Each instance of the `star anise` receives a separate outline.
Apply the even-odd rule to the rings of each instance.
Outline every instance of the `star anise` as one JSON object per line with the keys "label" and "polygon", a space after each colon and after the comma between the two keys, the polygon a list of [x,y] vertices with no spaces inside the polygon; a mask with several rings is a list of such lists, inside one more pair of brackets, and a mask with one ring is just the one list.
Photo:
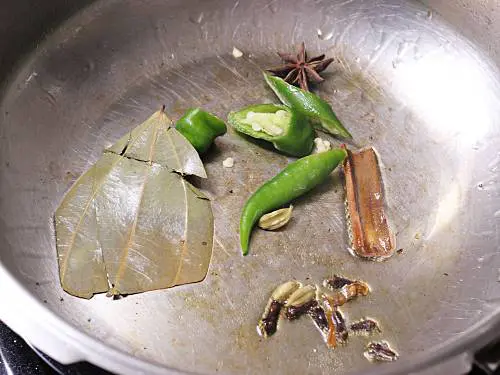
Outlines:
{"label": "star anise", "polygon": [[278,52],[278,54],[286,64],[280,67],[269,69],[267,71],[282,78],[290,84],[299,85],[304,90],[309,91],[309,87],[308,82],[319,83],[325,81],[319,74],[327,68],[334,60],[333,58],[325,59],[325,54],[323,54],[309,59],[308,60],[304,42],[299,45],[297,55],[286,53]]}

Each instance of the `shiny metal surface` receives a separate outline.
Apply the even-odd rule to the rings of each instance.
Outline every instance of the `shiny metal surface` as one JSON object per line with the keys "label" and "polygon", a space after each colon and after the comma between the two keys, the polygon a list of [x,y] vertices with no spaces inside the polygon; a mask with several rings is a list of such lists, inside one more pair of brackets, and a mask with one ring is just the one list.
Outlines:
{"label": "shiny metal surface", "polygon": [[[0,225],[1,263],[30,293],[25,293],[5,275],[1,276],[13,285],[0,291],[10,294],[10,317],[31,315],[20,306],[32,306],[34,320],[47,322],[42,327],[81,352],[67,360],[88,359],[110,369],[126,373],[163,373],[168,368],[205,373],[375,373],[406,372],[473,348],[498,319],[500,300],[499,212],[500,134],[500,84],[498,71],[485,54],[437,14],[421,4],[393,0],[309,1],[188,1],[99,1],[68,21],[34,51],[13,77],[0,105]],[[99,158],[101,151],[164,104],[175,119],[190,106],[201,106],[223,117],[231,110],[252,103],[276,100],[261,78],[260,69],[278,64],[275,49],[290,49],[304,39],[311,53],[325,51],[339,60],[318,93],[329,100],[359,146],[374,145],[381,157],[389,212],[402,253],[381,264],[354,259],[347,253],[342,184],[338,175],[295,204],[294,218],[283,232],[255,232],[249,257],[239,256],[237,226],[240,209],[249,194],[286,164],[287,159],[229,132],[205,159],[209,180],[196,182],[212,199],[216,225],[216,245],[209,274],[204,283],[127,297],[113,302],[102,295],[88,301],[65,295],[58,282],[52,214],[73,180]],[[357,300],[343,310],[351,320],[370,315],[381,322],[383,336],[401,353],[401,361],[387,366],[373,366],[361,356],[367,339],[356,337],[344,348],[330,352],[307,320],[282,325],[280,332],[269,340],[262,340],[254,329],[271,290],[280,282],[293,278],[318,283],[335,272],[366,280],[374,291],[368,298]],[[221,168],[225,157],[235,158],[233,169]],[[233,45],[244,52],[242,59],[231,56]],[[34,297],[53,313],[35,303]]]}

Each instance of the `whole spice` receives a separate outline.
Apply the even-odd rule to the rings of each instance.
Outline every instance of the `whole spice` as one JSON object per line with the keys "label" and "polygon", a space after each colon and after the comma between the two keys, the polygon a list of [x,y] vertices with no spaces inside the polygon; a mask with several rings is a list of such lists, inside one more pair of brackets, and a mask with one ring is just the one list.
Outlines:
{"label": "whole spice", "polygon": [[326,315],[328,323],[328,330],[326,338],[326,343],[329,348],[336,348],[337,344],[336,326],[335,325],[333,318],[333,311],[331,310],[326,310]]}
{"label": "whole spice", "polygon": [[286,303],[286,308],[293,307],[298,307],[303,305],[309,302],[314,300],[316,296],[316,287],[312,285],[306,285],[294,291],[289,297]]}
{"label": "whole spice", "polygon": [[308,81],[315,83],[320,83],[325,80],[319,74],[329,66],[334,60],[333,58],[326,59],[324,54],[308,59],[304,41],[298,46],[298,52],[296,55],[287,53],[278,52],[278,54],[286,64],[280,67],[269,69],[267,71],[282,78],[287,82],[291,84],[297,84],[304,90],[309,91]]}
{"label": "whole spice", "polygon": [[[323,298],[323,303],[329,323],[329,328],[326,342],[329,347],[335,348],[338,342],[340,344],[346,344],[348,337],[348,332],[346,324],[345,319],[341,312],[338,308],[339,304],[335,303],[338,301],[327,298]],[[346,302],[350,299],[347,299],[343,302]]]}
{"label": "whole spice", "polygon": [[377,322],[371,319],[365,319],[361,320],[357,322],[352,323],[350,326],[350,330],[355,333],[365,335],[370,335],[374,333],[380,333],[381,331],[379,326]]}
{"label": "whole spice", "polygon": [[336,326],[336,330],[337,342],[341,344],[345,344],[347,341],[348,337],[348,333],[346,325],[345,319],[340,310],[336,309],[335,309],[332,314],[332,320],[335,326]]}
{"label": "whole spice", "polygon": [[346,210],[347,222],[352,252],[359,257],[377,260],[382,260],[393,255],[396,247],[394,235],[389,227],[384,208],[384,195],[380,171],[376,154],[372,147],[356,153],[348,151],[348,156],[343,163],[345,178],[346,202]]}
{"label": "whole spice", "polygon": [[277,210],[264,215],[260,218],[258,224],[261,229],[268,230],[275,230],[280,228],[286,225],[290,221],[292,213],[293,207],[292,205],[288,206],[290,207]]}
{"label": "whole spice", "polygon": [[323,282],[323,286],[332,290],[339,289],[347,285],[354,283],[354,280],[350,280],[341,276],[335,275],[330,279],[325,279]]}
{"label": "whole spice", "polygon": [[277,326],[281,309],[283,306],[287,298],[297,290],[302,285],[296,281],[288,281],[277,287],[273,292],[269,300],[262,317],[257,326],[258,332],[261,336],[268,337],[274,334],[277,330]]}
{"label": "whole spice", "polygon": [[360,281],[356,281],[352,283],[345,286],[341,288],[341,291],[345,296],[347,300],[350,300],[360,295],[365,296],[369,294],[370,290],[369,286],[365,283]]}
{"label": "whole spice", "polygon": [[326,317],[328,317],[329,321],[327,340],[327,345],[332,348],[335,348],[339,344],[346,344],[348,337],[348,333],[346,325],[345,320],[342,314],[338,309],[335,308],[331,310],[327,309]]}
{"label": "whole spice", "polygon": [[313,93],[306,91],[289,84],[279,77],[264,74],[265,80],[278,97],[282,103],[303,114],[312,119],[320,122],[322,129],[331,134],[345,138],[353,138],[347,130],[341,123],[329,104],[318,96]]}
{"label": "whole spice", "polygon": [[324,308],[318,303],[314,304],[316,305],[311,306],[311,307],[308,312],[309,315],[313,321],[316,327],[324,337],[328,332],[328,321]]}
{"label": "whole spice", "polygon": [[[349,330],[346,320],[339,307],[358,295],[366,295],[370,292],[368,285],[361,281],[355,281],[339,276],[335,276],[331,279],[325,280],[324,284],[335,290],[335,295],[320,293],[318,287],[313,285],[303,285],[297,281],[289,281],[278,286],[273,292],[268,302],[264,313],[256,328],[260,335],[266,337],[270,336],[276,332],[281,310],[285,308],[285,317],[289,320],[295,320],[306,314],[310,317],[316,327],[329,348],[335,348],[340,344],[347,344],[349,337],[349,333],[364,335],[368,336],[372,334],[381,332],[377,322],[369,318],[365,318],[349,325]],[[398,359],[398,354],[384,341],[379,342],[370,342],[365,349],[364,356],[371,361],[392,361]]]}
{"label": "whole spice", "polygon": [[257,330],[260,335],[264,337],[268,337],[273,335],[277,330],[277,326],[282,306],[280,302],[273,300],[272,299],[266,308],[262,318],[259,322],[257,326]]}
{"label": "whole spice", "polygon": [[389,345],[387,342],[384,341],[380,342],[370,342],[367,346],[364,352],[364,356],[371,361],[377,361],[388,362],[397,360],[399,356]]}
{"label": "whole spice", "polygon": [[255,138],[262,139],[272,143],[276,149],[290,155],[300,157],[310,154],[313,147],[314,132],[305,115],[298,111],[282,105],[268,104],[262,104],[248,106],[236,112],[231,112],[228,116],[228,122],[232,126],[239,132]]}
{"label": "whole spice", "polygon": [[248,255],[250,235],[253,228],[261,216],[286,204],[298,197],[309,191],[327,178],[327,177],[346,156],[345,150],[341,149],[334,149],[321,153],[308,156],[291,163],[286,167],[277,175],[262,185],[248,200],[243,209],[240,221],[240,242],[243,255]]}
{"label": "whole spice", "polygon": [[293,306],[289,306],[286,310],[286,315],[285,315],[288,320],[294,320],[299,318],[303,315],[310,312],[311,310],[315,308],[318,304],[317,300],[313,299],[309,300],[311,301],[306,302],[301,305]]}
{"label": "whole spice", "polygon": [[324,303],[329,305],[332,310],[338,307],[343,305],[347,302],[360,295],[363,296],[367,296],[370,290],[369,287],[366,283],[359,281],[354,281],[353,283],[344,285],[340,290],[332,294],[330,293],[323,293],[322,296]]}
{"label": "whole spice", "polygon": [[225,134],[227,130],[225,123],[217,117],[209,113],[198,108],[191,108],[176,122],[176,130],[186,137],[200,154],[206,152],[216,137]]}
{"label": "whole spice", "polygon": [[197,151],[187,139],[175,129],[162,108],[143,123],[127,133],[104,152],[99,160],[78,178],[65,196],[55,213],[55,229],[60,279],[63,289],[73,295],[84,298],[90,298],[97,293],[107,292],[113,296],[137,293],[201,281],[205,278],[212,254],[213,234],[213,218],[211,204],[204,195],[183,177],[192,174],[206,179],[206,173]]}

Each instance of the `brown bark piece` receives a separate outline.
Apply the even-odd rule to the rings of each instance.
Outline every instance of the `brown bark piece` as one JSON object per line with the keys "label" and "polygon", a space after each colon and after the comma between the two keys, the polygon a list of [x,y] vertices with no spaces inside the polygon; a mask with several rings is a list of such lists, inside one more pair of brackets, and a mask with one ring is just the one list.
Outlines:
{"label": "brown bark piece", "polygon": [[394,236],[390,229],[384,210],[384,195],[382,181],[377,156],[373,148],[369,148],[355,153],[349,151],[343,165],[345,177],[346,201],[346,214],[348,222],[352,253],[360,257],[376,260],[382,260],[393,255],[395,248],[395,241]]}

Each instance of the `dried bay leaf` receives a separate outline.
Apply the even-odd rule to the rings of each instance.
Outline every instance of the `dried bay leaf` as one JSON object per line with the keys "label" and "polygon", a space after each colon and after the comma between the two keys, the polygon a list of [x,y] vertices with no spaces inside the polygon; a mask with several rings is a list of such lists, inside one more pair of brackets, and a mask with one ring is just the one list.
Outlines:
{"label": "dried bay leaf", "polygon": [[177,285],[201,281],[206,275],[211,257],[213,240],[213,218],[210,203],[203,194],[183,178],[183,174],[195,174],[201,177],[207,176],[197,152],[186,139],[170,126],[170,121],[161,110],[110,147],[96,163],[78,179],[64,198],[55,215],[56,239],[61,283],[64,290],[73,295],[90,299],[94,294],[108,291],[112,294],[129,294],[171,287]]}
{"label": "dried bay leaf", "polygon": [[205,170],[197,152],[187,139],[176,130],[171,122],[163,111],[158,111],[143,123],[124,136],[106,151],[141,161],[151,162],[159,164],[184,175],[195,175],[203,178],[207,178]]}

